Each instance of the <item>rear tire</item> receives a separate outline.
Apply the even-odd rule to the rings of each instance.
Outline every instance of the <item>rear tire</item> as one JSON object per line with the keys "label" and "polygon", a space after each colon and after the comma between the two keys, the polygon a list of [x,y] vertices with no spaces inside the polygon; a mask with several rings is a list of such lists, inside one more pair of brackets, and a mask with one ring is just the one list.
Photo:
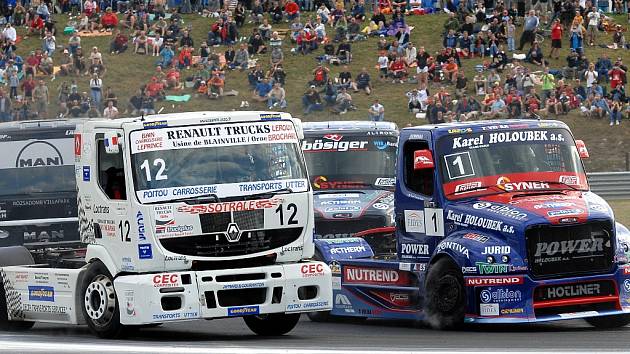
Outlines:
{"label": "rear tire", "polygon": [[292,314],[277,313],[272,314],[253,316],[247,316],[243,318],[247,326],[255,333],[261,336],[281,336],[291,331],[297,324],[300,318],[300,314]]}
{"label": "rear tire", "polygon": [[585,321],[594,327],[601,329],[611,329],[616,328],[623,327],[630,324],[630,315],[625,314],[623,315],[611,315],[607,316],[593,317],[585,318]]}
{"label": "rear tire", "polygon": [[449,258],[442,258],[432,265],[428,273],[425,288],[426,295],[424,308],[425,316],[425,322],[435,329],[454,329],[463,325],[465,312],[466,300],[463,276],[459,267]]}
{"label": "rear tire", "polygon": [[82,296],[82,313],[91,332],[101,338],[117,338],[122,335],[126,327],[120,323],[120,314],[119,307],[114,288],[113,278],[103,263],[99,261],[95,261],[89,265],[84,275],[80,288],[79,295]]}
{"label": "rear tire", "polygon": [[[9,321],[8,318],[7,296],[5,289],[5,285],[4,272],[0,272],[0,331],[24,331],[33,327],[35,323],[30,321]],[[0,267],[5,266],[32,265],[34,261],[29,251],[24,246],[14,246],[12,247],[8,247],[0,248]],[[7,281],[6,284],[10,284]]]}

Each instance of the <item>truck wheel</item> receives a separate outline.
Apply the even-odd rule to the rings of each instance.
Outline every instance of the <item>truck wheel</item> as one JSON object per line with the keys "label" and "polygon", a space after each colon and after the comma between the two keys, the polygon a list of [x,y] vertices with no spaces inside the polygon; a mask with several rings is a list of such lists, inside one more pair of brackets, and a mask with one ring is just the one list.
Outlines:
{"label": "truck wheel", "polygon": [[[30,329],[34,326],[34,322],[28,321],[8,321],[7,292],[10,298],[17,298],[19,302],[19,295],[15,291],[11,289],[9,283],[4,279],[5,273],[0,271],[0,331],[22,331]],[[0,247],[0,266],[30,265],[35,263],[32,256],[28,250],[24,246]],[[5,291],[5,283],[9,287]],[[21,306],[18,301],[17,305]]]}
{"label": "truck wheel", "polygon": [[611,315],[607,316],[593,317],[585,318],[585,321],[591,325],[597,328],[604,329],[609,329],[623,327],[630,324],[630,315],[624,314],[626,315]]}
{"label": "truck wheel", "polygon": [[253,316],[247,316],[243,318],[247,326],[255,333],[262,336],[278,336],[283,335],[291,331],[297,324],[300,318],[300,314],[293,314],[276,313],[272,314]]}
{"label": "truck wheel", "polygon": [[126,327],[120,323],[119,305],[116,296],[114,287],[113,278],[103,263],[99,261],[95,261],[89,265],[84,275],[81,285],[79,294],[83,297],[82,313],[91,331],[100,338],[115,338],[120,337]]}
{"label": "truck wheel", "polygon": [[427,276],[426,287],[426,294],[424,310],[425,312],[425,322],[435,329],[453,329],[463,324],[464,320],[465,308],[466,300],[463,276],[458,266],[450,259],[446,258],[442,258],[432,265]]}

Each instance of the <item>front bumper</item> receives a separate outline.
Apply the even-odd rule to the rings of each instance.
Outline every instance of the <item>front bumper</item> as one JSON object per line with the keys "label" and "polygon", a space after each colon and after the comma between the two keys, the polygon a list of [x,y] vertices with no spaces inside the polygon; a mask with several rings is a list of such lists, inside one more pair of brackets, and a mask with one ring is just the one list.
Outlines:
{"label": "front bumper", "polygon": [[[630,265],[616,267],[614,272],[607,274],[556,279],[536,280],[525,274],[465,277],[468,304],[465,318],[466,322],[483,323],[521,323],[550,321],[611,315],[630,314]],[[552,298],[547,297],[551,292]]]}
{"label": "front bumper", "polygon": [[119,276],[114,282],[119,304],[121,323],[128,325],[146,324],[197,319],[207,319],[277,313],[294,313],[332,310],[332,284],[330,268],[322,262],[304,262],[251,268],[201,271],[190,271]]}

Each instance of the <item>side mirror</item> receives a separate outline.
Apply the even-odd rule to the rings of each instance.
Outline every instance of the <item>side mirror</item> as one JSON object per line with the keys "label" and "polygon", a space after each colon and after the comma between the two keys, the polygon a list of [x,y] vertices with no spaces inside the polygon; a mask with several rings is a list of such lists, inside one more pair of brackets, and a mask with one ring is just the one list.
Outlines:
{"label": "side mirror", "polygon": [[107,154],[118,154],[119,152],[119,138],[117,132],[106,132],[104,135],[104,142],[105,150]]}
{"label": "side mirror", "polygon": [[430,150],[424,149],[426,150],[420,150],[414,151],[414,159],[413,166],[414,170],[433,169],[434,165],[432,153]]}
{"label": "side mirror", "polygon": [[575,142],[577,147],[580,158],[583,159],[589,158],[589,154],[585,144],[583,140],[576,140]]}

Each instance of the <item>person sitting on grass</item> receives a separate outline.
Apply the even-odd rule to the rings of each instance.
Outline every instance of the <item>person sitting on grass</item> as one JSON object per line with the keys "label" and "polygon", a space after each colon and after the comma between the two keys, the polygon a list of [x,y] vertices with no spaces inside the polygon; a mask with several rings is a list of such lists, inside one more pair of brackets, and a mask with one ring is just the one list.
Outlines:
{"label": "person sitting on grass", "polygon": [[267,100],[268,110],[279,106],[280,109],[284,109],[287,107],[286,96],[285,90],[282,87],[279,82],[275,82],[273,86],[272,90],[270,91],[268,101]]}
{"label": "person sitting on grass", "polygon": [[148,55],[149,51],[148,50],[148,39],[145,32],[144,31],[140,31],[139,35],[135,37],[134,42],[135,48],[134,53],[139,54]]}
{"label": "person sitting on grass", "polygon": [[109,32],[116,28],[118,24],[118,18],[116,14],[112,12],[112,8],[108,7],[106,10],[105,14],[101,17],[101,25],[104,30]]}
{"label": "person sitting on grass", "polygon": [[160,59],[157,64],[159,66],[166,67],[170,67],[172,63],[173,59],[175,55],[170,45],[166,44],[162,49],[160,52]]}
{"label": "person sitting on grass", "polygon": [[223,96],[224,94],[224,87],[225,83],[223,78],[217,73],[216,72],[208,82],[208,96],[211,98],[218,98]]}
{"label": "person sitting on grass", "polygon": [[186,69],[190,69],[190,68],[192,61],[192,52],[191,48],[186,45],[184,45],[184,46],[180,51],[178,58],[178,61],[180,70],[185,68]]}
{"label": "person sitting on grass", "polygon": [[304,109],[304,115],[307,115],[313,111],[322,111],[323,109],[322,102],[318,92],[315,85],[311,85],[308,91],[304,93],[302,98],[302,102]]}
{"label": "person sitting on grass", "polygon": [[175,64],[172,64],[166,75],[167,85],[168,83],[168,88],[175,90],[181,90],[182,88],[182,84],[180,80],[181,75],[179,71],[176,67]]}
{"label": "person sitting on grass", "polygon": [[262,78],[262,79],[256,86],[252,96],[252,99],[257,102],[267,102],[269,98],[270,91],[272,90],[272,87],[267,78]]}

